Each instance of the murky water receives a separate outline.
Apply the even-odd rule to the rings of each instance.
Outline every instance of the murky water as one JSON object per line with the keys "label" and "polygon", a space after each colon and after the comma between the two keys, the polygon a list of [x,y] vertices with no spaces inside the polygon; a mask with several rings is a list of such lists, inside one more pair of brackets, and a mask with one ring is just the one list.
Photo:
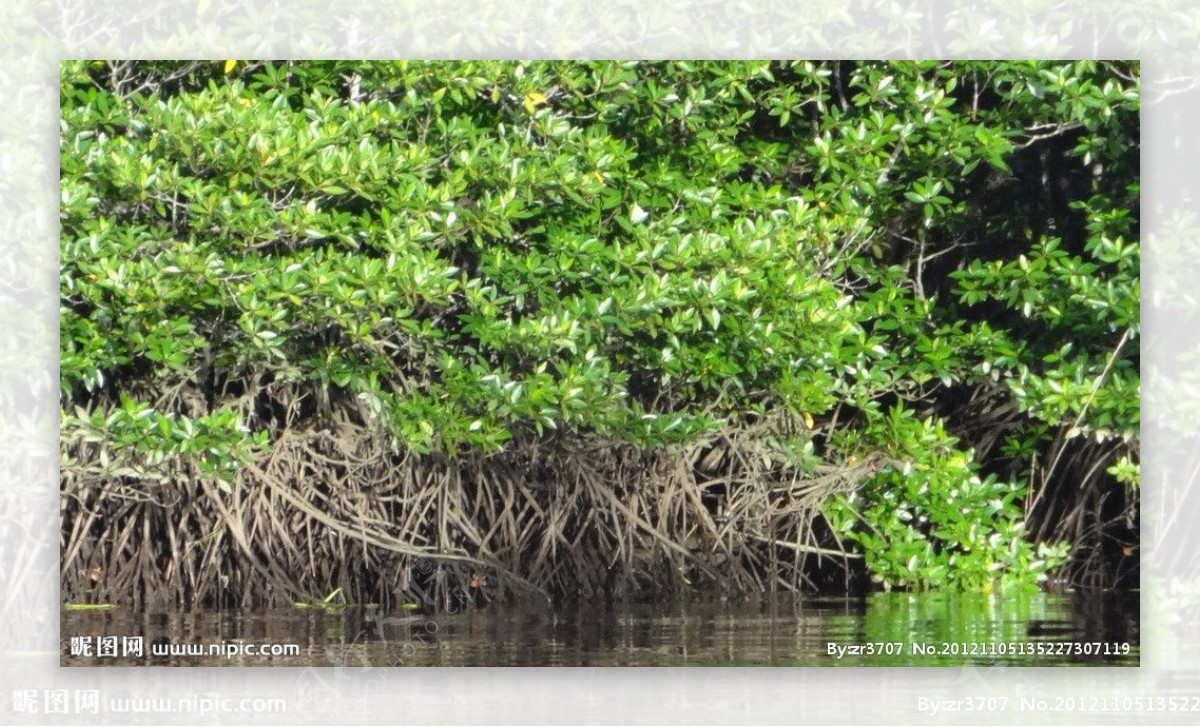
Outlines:
{"label": "murky water", "polygon": [[[700,598],[659,605],[625,604],[553,610],[545,606],[498,606],[455,613],[386,612],[362,607],[339,610],[146,614],[65,611],[62,615],[63,665],[280,666],[703,666],[730,665],[811,666],[1093,665],[1136,666],[1139,662],[1138,594],[1052,595],[1037,593],[1000,596],[880,593],[863,599],[821,596],[763,598],[734,601]],[[281,651],[276,655],[262,655],[263,649]]]}

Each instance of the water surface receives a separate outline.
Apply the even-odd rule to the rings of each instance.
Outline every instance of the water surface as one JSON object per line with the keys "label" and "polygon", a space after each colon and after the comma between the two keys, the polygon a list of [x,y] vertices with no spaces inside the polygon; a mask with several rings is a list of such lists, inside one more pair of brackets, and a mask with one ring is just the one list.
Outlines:
{"label": "water surface", "polygon": [[[217,666],[263,665],[314,666],[959,666],[965,664],[1027,666],[1137,666],[1139,662],[1138,594],[1053,595],[1040,593],[993,595],[879,593],[863,598],[816,596],[778,596],[733,600],[707,596],[660,604],[622,603],[553,608],[543,604],[499,605],[456,612],[384,611],[372,608],[135,614],[119,609],[107,612],[64,611],[62,615],[62,664],[74,666],[122,665]],[[272,644],[288,653],[265,655],[246,652]],[[143,636],[141,656],[137,651],[129,636]],[[116,655],[96,654],[102,644]]]}

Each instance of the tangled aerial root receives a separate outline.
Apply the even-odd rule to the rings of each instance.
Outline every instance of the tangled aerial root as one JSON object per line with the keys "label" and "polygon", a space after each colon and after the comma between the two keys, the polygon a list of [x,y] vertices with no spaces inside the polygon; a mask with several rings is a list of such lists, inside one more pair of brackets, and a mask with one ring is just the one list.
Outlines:
{"label": "tangled aerial root", "polygon": [[98,468],[76,467],[62,472],[63,592],[65,599],[114,601],[142,608],[200,604],[212,606],[277,605],[318,598],[339,588],[351,602],[388,604],[421,597],[442,605],[469,586],[487,582],[491,597],[549,596],[586,599],[615,594],[661,596],[701,583],[733,592],[804,589],[811,558],[832,559],[846,568],[851,558],[830,535],[818,542],[815,527],[823,500],[847,486],[843,477],[802,471],[769,446],[782,425],[778,418],[730,429],[695,445],[649,450],[588,435],[514,441],[505,453],[491,456],[397,455],[378,437],[360,429],[284,431],[267,454],[242,468],[233,484],[205,478],[190,463],[178,463],[170,478],[157,481],[94,474]]}

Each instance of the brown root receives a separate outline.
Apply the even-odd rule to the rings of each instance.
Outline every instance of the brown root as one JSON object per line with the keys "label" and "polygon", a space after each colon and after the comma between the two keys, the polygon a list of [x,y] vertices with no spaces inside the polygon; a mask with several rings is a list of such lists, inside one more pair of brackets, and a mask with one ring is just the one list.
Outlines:
{"label": "brown root", "polygon": [[[450,607],[486,592],[487,597],[594,598],[609,594],[656,598],[703,585],[735,592],[803,589],[814,558],[849,569],[852,559],[831,536],[817,537],[821,505],[828,496],[857,486],[850,471],[821,465],[809,472],[779,441],[795,441],[796,424],[779,416],[738,427],[690,446],[649,450],[591,435],[514,439],[504,454],[460,456],[396,454],[381,437],[357,426],[283,431],[266,454],[245,465],[231,484],[203,476],[188,462],[173,462],[153,479],[97,474],[102,468],[81,464],[62,470],[63,592],[66,599],[114,601],[139,607],[280,605],[319,599],[339,588],[348,601]],[[68,454],[76,463],[98,460],[97,449],[77,442]]]}

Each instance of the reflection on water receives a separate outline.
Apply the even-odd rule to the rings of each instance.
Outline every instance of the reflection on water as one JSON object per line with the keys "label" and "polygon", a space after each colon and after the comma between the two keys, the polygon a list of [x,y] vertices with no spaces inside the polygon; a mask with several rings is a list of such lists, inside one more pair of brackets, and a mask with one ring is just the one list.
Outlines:
{"label": "reflection on water", "polygon": [[[63,665],[292,666],[670,666],[693,665],[857,666],[870,665],[955,666],[964,664],[1137,666],[1139,658],[1137,594],[1050,595],[1039,593],[994,596],[984,595],[879,593],[866,598],[773,596],[749,600],[695,599],[669,604],[611,604],[552,609],[545,605],[509,607],[498,605],[457,613],[384,612],[367,608],[321,611],[186,613],[132,615],[126,611],[62,613]],[[261,647],[270,643],[293,649],[292,655],[263,656],[246,654],[245,644]],[[242,653],[198,656],[179,653],[185,649],[208,649],[210,644],[231,644]],[[127,636],[145,636],[142,656],[126,654]],[[113,647],[117,656],[96,656],[96,646]]]}

